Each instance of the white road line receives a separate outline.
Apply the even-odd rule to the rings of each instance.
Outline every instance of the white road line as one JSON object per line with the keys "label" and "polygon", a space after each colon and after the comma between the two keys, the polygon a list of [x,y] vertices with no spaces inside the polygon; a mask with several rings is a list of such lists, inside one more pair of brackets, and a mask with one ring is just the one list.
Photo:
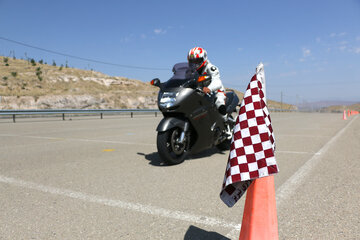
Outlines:
{"label": "white road line", "polygon": [[100,196],[92,195],[65,189],[56,188],[35,183],[12,178],[0,175],[0,182],[11,185],[39,191],[52,194],[57,195],[63,196],[87,202],[101,204],[106,206],[115,207],[127,210],[129,210],[152,215],[162,217],[189,222],[193,224],[201,224],[209,226],[219,226],[229,228],[234,228],[240,230],[240,224],[233,223],[220,219],[199,215],[178,211],[170,210],[154,206],[140,204],[138,203],[132,203],[119,200],[105,198]]}
{"label": "white road line", "polygon": [[283,134],[276,134],[275,137],[280,137],[278,136],[283,137],[302,137],[307,138],[305,137],[314,138],[327,138],[332,136],[327,136],[321,135],[323,136],[315,135],[299,135]]}
{"label": "white road line", "polygon": [[279,153],[294,154],[309,154],[314,155],[312,154],[319,155],[321,154],[317,152],[318,153],[310,152],[306,152],[292,151],[279,151],[277,149],[275,153]]}
{"label": "white road line", "polygon": [[110,143],[121,144],[134,145],[138,145],[145,146],[143,145],[150,146],[156,146],[156,144],[152,144],[136,142],[132,142],[116,141],[107,140],[91,139],[70,138],[49,137],[35,136],[22,135],[8,134],[7,134],[0,134],[0,136],[15,137],[21,137],[39,139],[58,140],[80,141],[85,142],[93,142]]}
{"label": "white road line", "polygon": [[314,155],[296,172],[284,183],[277,189],[276,194],[276,200],[278,207],[291,196],[299,187],[305,180],[307,176],[311,171],[321,160],[321,155],[329,149],[332,144],[346,131],[358,116],[354,117],[349,123],[334,136]]}

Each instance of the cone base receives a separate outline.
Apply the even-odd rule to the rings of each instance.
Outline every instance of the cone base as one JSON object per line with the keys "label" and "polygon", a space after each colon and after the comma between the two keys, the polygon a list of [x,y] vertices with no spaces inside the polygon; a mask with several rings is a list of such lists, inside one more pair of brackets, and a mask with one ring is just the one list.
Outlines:
{"label": "cone base", "polygon": [[278,234],[278,225],[276,209],[275,190],[274,180],[274,176],[264,177],[265,178],[256,179],[250,186],[247,191],[244,211],[242,223],[239,240],[244,240],[265,239],[270,240],[275,239],[279,239]]}

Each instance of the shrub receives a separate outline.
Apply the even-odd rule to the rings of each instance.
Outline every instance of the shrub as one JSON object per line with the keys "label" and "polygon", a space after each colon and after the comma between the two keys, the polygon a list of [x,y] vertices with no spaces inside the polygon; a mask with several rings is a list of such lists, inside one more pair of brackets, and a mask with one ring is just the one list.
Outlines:
{"label": "shrub", "polygon": [[56,62],[53,60],[52,66],[56,66]]}
{"label": "shrub", "polygon": [[34,59],[31,59],[30,61],[32,65],[32,66],[36,66],[36,63]]}
{"label": "shrub", "polygon": [[43,80],[41,76],[42,73],[41,68],[42,67],[38,67],[36,70],[36,74],[40,82],[41,81]]}
{"label": "shrub", "polygon": [[6,76],[4,76],[3,79],[5,81],[9,78]]}
{"label": "shrub", "polygon": [[17,72],[11,72],[11,74],[14,78],[15,77],[17,76]]}
{"label": "shrub", "polygon": [[3,60],[5,64],[5,66],[9,66],[8,62],[8,58],[6,57],[5,56]]}

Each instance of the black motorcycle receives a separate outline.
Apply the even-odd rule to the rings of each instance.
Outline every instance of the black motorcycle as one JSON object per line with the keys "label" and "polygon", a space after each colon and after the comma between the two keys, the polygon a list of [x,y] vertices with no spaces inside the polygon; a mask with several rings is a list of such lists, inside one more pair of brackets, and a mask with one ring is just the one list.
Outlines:
{"label": "black motorcycle", "polygon": [[215,146],[222,151],[230,149],[231,133],[235,122],[231,114],[236,111],[236,107],[239,103],[239,97],[232,91],[226,92],[226,108],[228,115],[228,120],[225,121],[221,114],[219,113],[215,104],[216,94],[206,94],[202,91],[202,87],[210,85],[211,79],[209,75],[200,75],[196,72],[191,71],[187,63],[179,63],[174,65],[173,70],[174,75],[166,82],[162,83],[158,78],[152,80],[151,84],[160,88],[158,96],[158,106],[164,117],[159,124],[157,128],[157,147],[159,155],[166,163],[170,165],[182,163],[189,154],[193,154]]}

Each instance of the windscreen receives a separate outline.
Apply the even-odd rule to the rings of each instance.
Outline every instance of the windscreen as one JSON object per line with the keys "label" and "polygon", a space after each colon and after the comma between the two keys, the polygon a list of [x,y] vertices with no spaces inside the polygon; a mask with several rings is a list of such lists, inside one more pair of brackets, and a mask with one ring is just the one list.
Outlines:
{"label": "windscreen", "polygon": [[189,70],[189,66],[187,62],[182,62],[184,63],[178,63],[174,65],[173,70],[173,75],[168,81],[164,83],[165,88],[173,88],[178,87],[182,85],[190,79]]}

